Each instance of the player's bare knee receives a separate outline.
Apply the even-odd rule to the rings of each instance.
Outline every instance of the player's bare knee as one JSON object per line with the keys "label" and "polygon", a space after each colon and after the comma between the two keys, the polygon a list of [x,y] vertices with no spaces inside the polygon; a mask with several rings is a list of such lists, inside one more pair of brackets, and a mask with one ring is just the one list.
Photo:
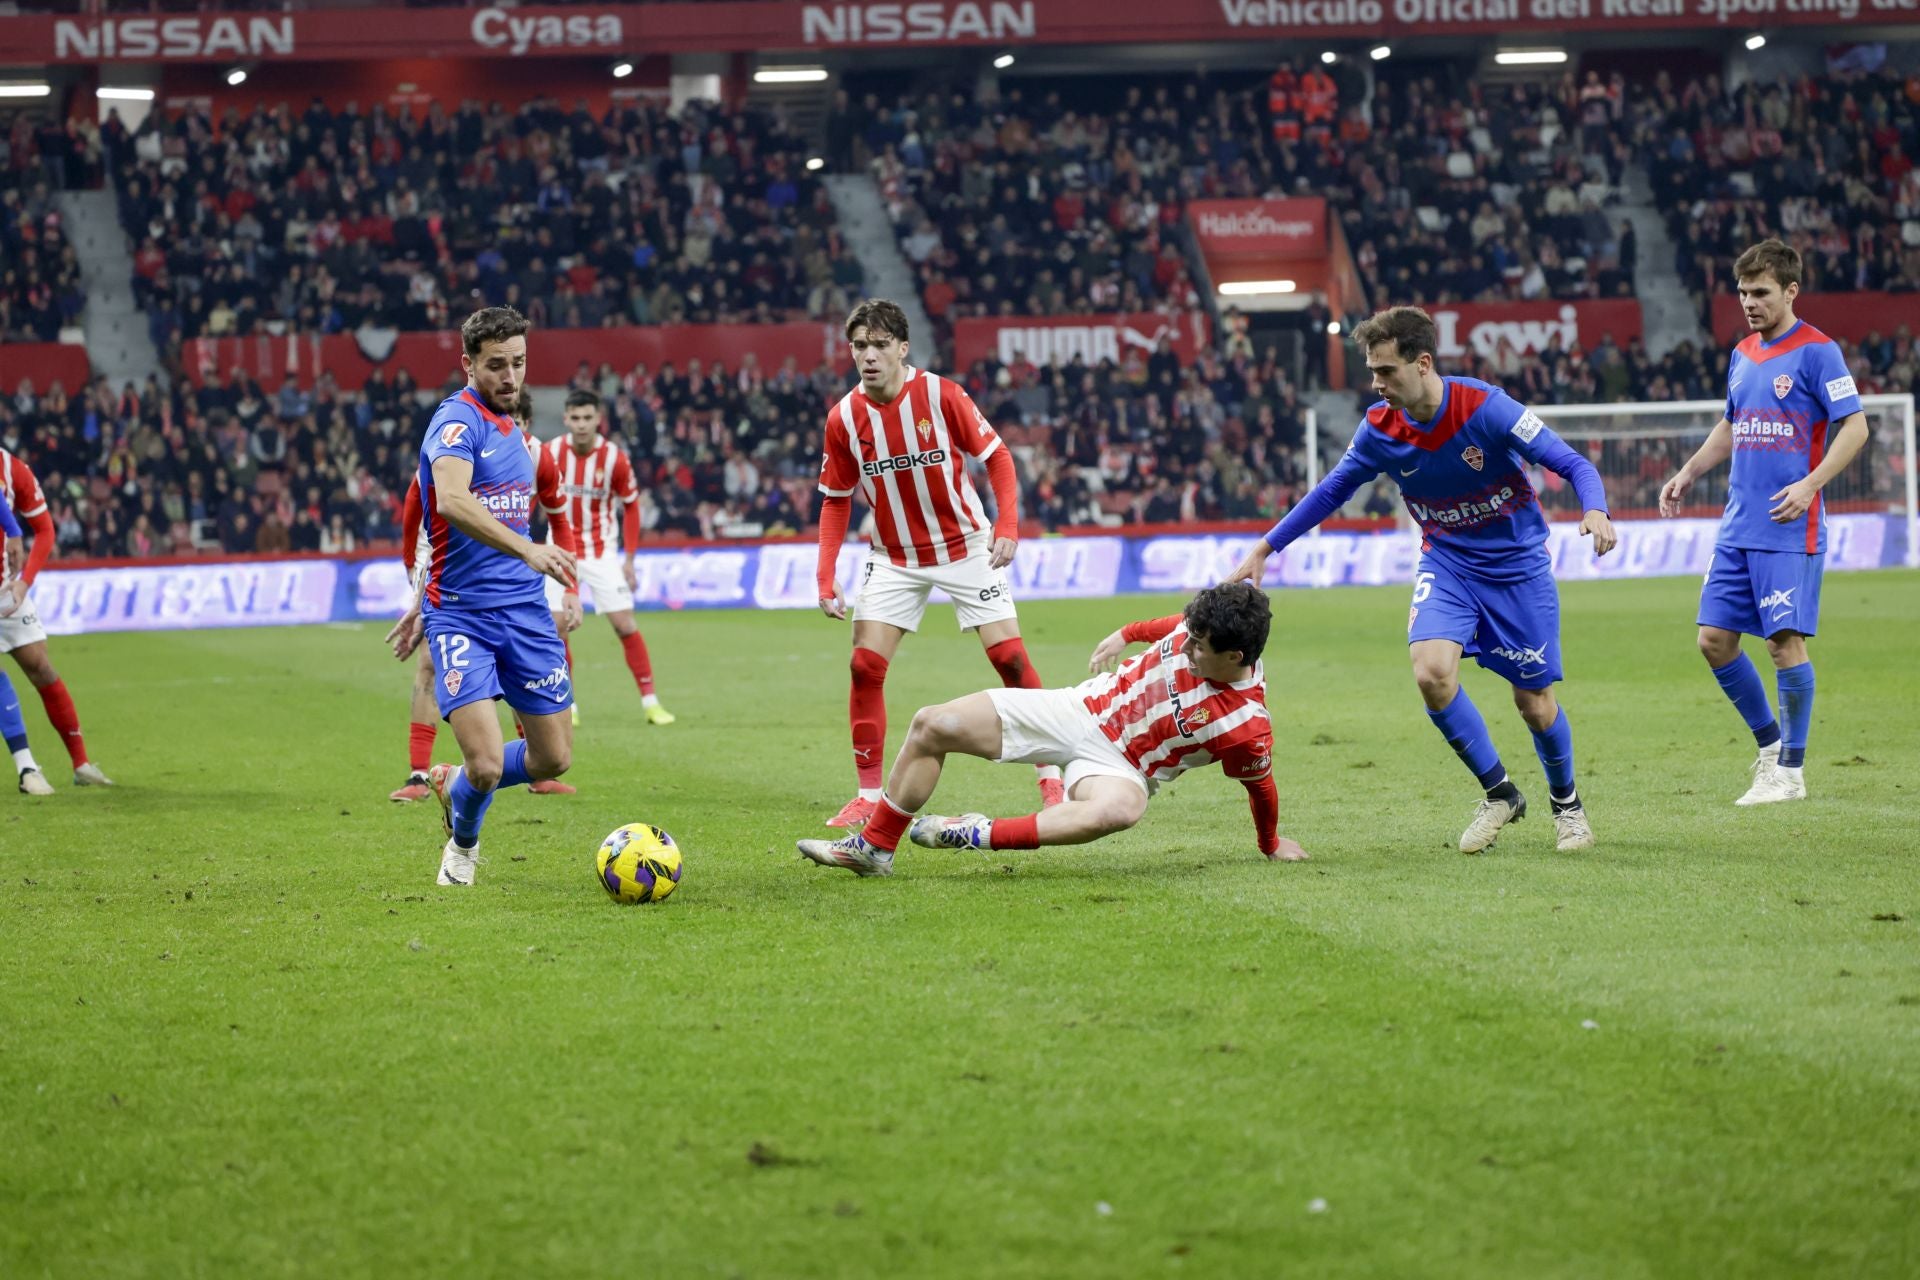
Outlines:
{"label": "player's bare knee", "polygon": [[950,703],[935,706],[921,707],[915,714],[910,724],[908,736],[911,743],[923,750],[935,750],[943,748],[951,736],[958,731],[961,719]]}
{"label": "player's bare knee", "polygon": [[1413,672],[1416,683],[1425,699],[1431,704],[1444,706],[1457,688],[1457,672],[1447,665],[1433,660],[1415,659]]}
{"label": "player's bare knee", "polygon": [[1558,717],[1558,704],[1551,687],[1536,690],[1516,687],[1513,691],[1515,704],[1525,722],[1533,731],[1542,732],[1551,727]]}
{"label": "player's bare knee", "polygon": [[554,748],[550,747],[537,753],[530,748],[527,762],[529,775],[536,780],[546,780],[560,777],[570,769],[571,763],[570,745]]}
{"label": "player's bare knee", "polygon": [[1704,657],[1712,666],[1717,668],[1735,660],[1739,651],[1738,635],[1718,628],[1703,627],[1698,631],[1697,644]]}
{"label": "player's bare knee", "polygon": [[498,755],[467,759],[462,765],[468,784],[478,791],[489,792],[498,785],[503,771],[503,759]]}

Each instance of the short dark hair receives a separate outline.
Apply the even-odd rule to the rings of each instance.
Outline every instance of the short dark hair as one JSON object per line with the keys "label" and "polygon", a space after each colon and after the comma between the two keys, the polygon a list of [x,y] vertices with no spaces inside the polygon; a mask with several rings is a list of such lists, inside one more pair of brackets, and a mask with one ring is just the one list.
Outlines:
{"label": "short dark hair", "polygon": [[486,344],[526,335],[530,328],[530,322],[513,307],[498,306],[484,308],[475,312],[464,321],[461,327],[464,352],[469,357],[477,356]]}
{"label": "short dark hair", "polygon": [[603,399],[594,391],[583,389],[575,389],[569,393],[565,401],[565,409],[570,410],[580,407],[590,407],[598,411],[604,411]]}
{"label": "short dark hair", "polygon": [[1271,624],[1271,606],[1266,592],[1250,583],[1236,582],[1202,589],[1186,607],[1183,616],[1190,633],[1204,638],[1215,652],[1239,651],[1250,666],[1263,652]]}
{"label": "short dark hair", "polygon": [[1782,288],[1802,282],[1802,258],[1798,251],[1776,238],[1770,238],[1751,246],[1740,255],[1734,266],[1736,282],[1770,274]]}
{"label": "short dark hair", "polygon": [[1369,352],[1374,345],[1393,341],[1402,360],[1412,361],[1422,354],[1437,356],[1437,328],[1431,316],[1421,308],[1413,306],[1397,306],[1380,311],[1354,328],[1353,339],[1363,353]]}
{"label": "short dark hair", "polygon": [[848,316],[844,330],[850,342],[856,328],[865,326],[871,335],[884,334],[904,342],[909,339],[909,323],[904,311],[898,304],[886,299],[870,298],[859,303]]}
{"label": "short dark hair", "polygon": [[530,389],[523,386],[515,402],[512,416],[517,419],[520,425],[530,429],[534,409],[533,400]]}

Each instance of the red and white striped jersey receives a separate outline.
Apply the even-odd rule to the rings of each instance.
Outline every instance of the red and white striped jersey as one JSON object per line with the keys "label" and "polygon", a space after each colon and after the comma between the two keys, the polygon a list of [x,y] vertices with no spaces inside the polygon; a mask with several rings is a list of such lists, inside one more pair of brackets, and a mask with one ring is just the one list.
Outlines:
{"label": "red and white striped jersey", "polygon": [[638,490],[631,464],[623,447],[603,436],[596,436],[592,449],[584,455],[574,450],[570,438],[564,434],[542,444],[541,449],[554,464],[559,482],[559,492],[580,542],[580,556],[588,559],[619,552],[620,546],[618,509],[638,501]]}
{"label": "red and white striped jersey", "polygon": [[3,493],[17,520],[24,521],[32,518],[47,510],[47,504],[39,482],[25,462],[4,449],[0,449],[0,493]]}
{"label": "red and white striped jersey", "polygon": [[1271,771],[1272,737],[1269,715],[1264,702],[1264,673],[1257,661],[1248,680],[1231,684],[1214,683],[1197,675],[1183,651],[1189,632],[1184,620],[1148,649],[1124,662],[1114,673],[1101,673],[1076,688],[1099,727],[1153,785],[1163,784],[1191,769],[1218,761],[1229,776],[1244,782],[1258,781]]}
{"label": "red and white striped jersey", "polygon": [[874,515],[873,548],[901,567],[946,565],[967,557],[969,541],[991,537],[991,525],[966,469],[965,458],[985,459],[1001,446],[1000,438],[962,388],[949,380],[908,366],[902,390],[890,405],[875,404],[857,385],[832,408],[826,420],[820,491],[830,497],[849,497],[857,488]]}

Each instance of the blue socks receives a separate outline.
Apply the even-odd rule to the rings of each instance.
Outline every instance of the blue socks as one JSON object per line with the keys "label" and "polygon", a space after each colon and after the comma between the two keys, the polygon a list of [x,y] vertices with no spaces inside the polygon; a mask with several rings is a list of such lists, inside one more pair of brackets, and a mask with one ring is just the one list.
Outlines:
{"label": "blue socks", "polygon": [[1575,799],[1573,743],[1570,728],[1564,708],[1560,708],[1553,724],[1543,731],[1534,731],[1532,735],[1537,753],[1548,781],[1551,799],[1557,805],[1571,805]]}
{"label": "blue socks", "polygon": [[1815,676],[1813,664],[1809,661],[1797,666],[1778,670],[1777,675],[1782,741],[1779,765],[1786,768],[1802,768],[1808,738],[1815,691]]}
{"label": "blue socks", "polygon": [[28,745],[25,724],[18,697],[10,680],[4,672],[0,672],[0,739],[3,739],[9,752],[24,750]]}
{"label": "blue socks", "polygon": [[1482,716],[1462,686],[1448,707],[1440,711],[1428,710],[1429,718],[1485,789],[1491,791],[1505,780],[1506,774]]}
{"label": "blue socks", "polygon": [[[1764,748],[1782,740],[1781,731],[1773,715],[1762,680],[1750,658],[1742,651],[1735,660],[1725,666],[1712,669],[1715,677],[1754,735],[1758,747]],[[1786,673],[1781,671],[1780,676],[1783,712],[1785,707]],[[1809,703],[1811,698],[1811,665],[1806,665],[1807,688]]]}
{"label": "blue socks", "polygon": [[456,771],[449,789],[455,844],[462,848],[472,848],[477,843],[481,826],[495,794],[501,787],[527,784],[530,780],[526,765],[527,744],[523,739],[505,744],[502,773],[496,788],[483,793],[469,783],[464,767]]}

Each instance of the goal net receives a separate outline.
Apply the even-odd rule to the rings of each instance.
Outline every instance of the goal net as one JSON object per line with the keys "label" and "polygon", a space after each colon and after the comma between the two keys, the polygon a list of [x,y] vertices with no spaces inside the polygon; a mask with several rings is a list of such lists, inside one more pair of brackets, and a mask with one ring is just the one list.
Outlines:
{"label": "goal net", "polygon": [[[1870,436],[1859,456],[1823,489],[1829,521],[1829,568],[1920,566],[1920,503],[1915,470],[1915,401],[1912,395],[1870,395],[1861,397]],[[1605,482],[1614,521],[1657,520],[1659,489],[1706,438],[1725,412],[1722,400],[1657,403],[1530,406],[1554,431],[1597,466]],[[1725,504],[1728,469],[1724,464],[1691,486],[1681,516],[1696,521],[1717,521]],[[1540,498],[1550,516],[1578,516],[1578,504],[1570,487],[1551,476]]]}

